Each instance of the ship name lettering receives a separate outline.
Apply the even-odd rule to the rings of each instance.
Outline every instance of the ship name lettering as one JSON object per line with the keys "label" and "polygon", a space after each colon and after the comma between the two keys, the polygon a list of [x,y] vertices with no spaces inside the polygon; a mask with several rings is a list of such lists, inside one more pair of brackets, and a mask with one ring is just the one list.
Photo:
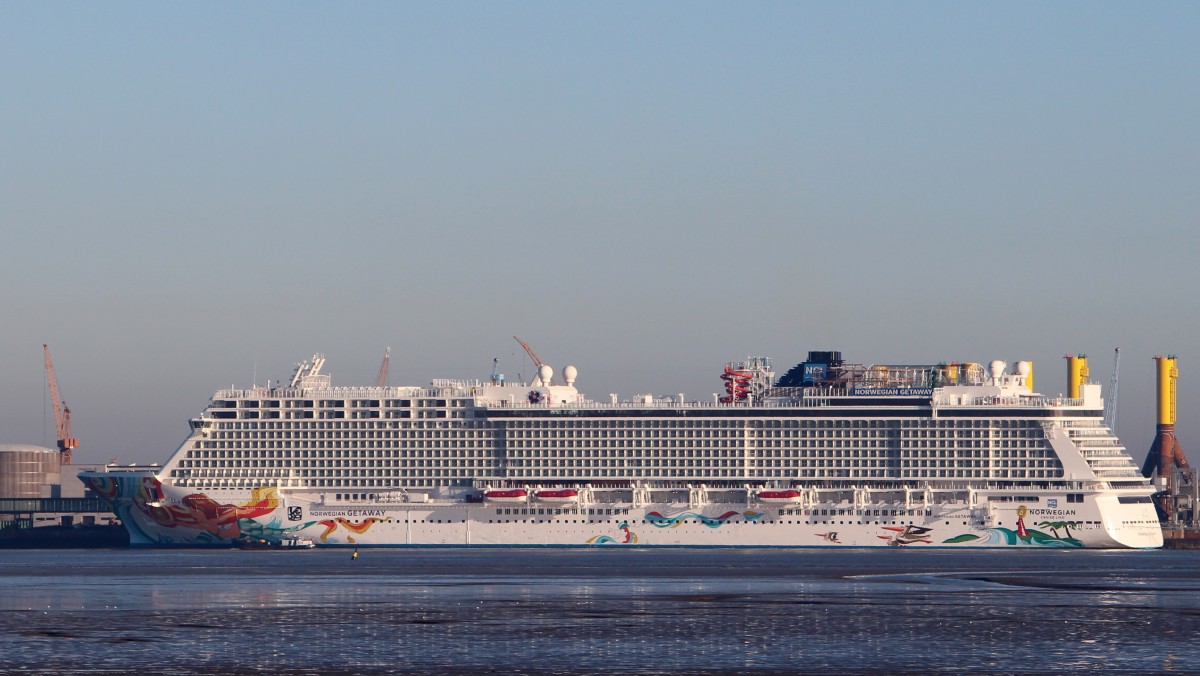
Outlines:
{"label": "ship name lettering", "polygon": [[866,387],[856,387],[851,390],[852,396],[931,396],[934,388],[907,388],[885,387],[876,388]]}
{"label": "ship name lettering", "polygon": [[325,517],[344,517],[349,518],[372,517],[384,517],[384,510],[311,510],[309,516],[318,518]]}

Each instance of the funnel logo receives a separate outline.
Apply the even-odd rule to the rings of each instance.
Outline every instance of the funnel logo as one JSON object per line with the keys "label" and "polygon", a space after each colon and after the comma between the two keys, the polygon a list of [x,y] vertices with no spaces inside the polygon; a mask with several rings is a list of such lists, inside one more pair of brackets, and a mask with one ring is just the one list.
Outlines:
{"label": "funnel logo", "polygon": [[293,506],[288,508],[288,519],[291,521],[300,521],[302,518],[302,508],[299,506]]}

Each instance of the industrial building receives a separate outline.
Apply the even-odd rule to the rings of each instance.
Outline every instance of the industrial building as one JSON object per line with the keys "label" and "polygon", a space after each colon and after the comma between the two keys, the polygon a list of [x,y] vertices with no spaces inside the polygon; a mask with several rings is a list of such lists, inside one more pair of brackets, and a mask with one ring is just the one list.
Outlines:
{"label": "industrial building", "polygon": [[28,444],[0,444],[0,532],[47,526],[104,525],[114,523],[116,519],[108,505],[98,497],[86,495],[84,486],[74,475],[84,469],[104,469],[100,467],[61,465],[61,451]]}
{"label": "industrial building", "polygon": [[110,506],[101,499],[88,493],[76,474],[83,470],[104,471],[104,467],[76,466],[71,463],[71,451],[79,445],[71,431],[70,410],[61,399],[49,348],[43,344],[45,369],[56,423],[57,450],[30,444],[0,444],[0,546],[107,546],[128,541],[119,523]]}

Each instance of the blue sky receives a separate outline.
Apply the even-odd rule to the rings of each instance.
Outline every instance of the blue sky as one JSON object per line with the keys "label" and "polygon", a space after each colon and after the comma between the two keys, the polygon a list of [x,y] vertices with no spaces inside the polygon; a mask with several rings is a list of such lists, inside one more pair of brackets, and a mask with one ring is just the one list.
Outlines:
{"label": "blue sky", "polygon": [[1039,389],[1054,394],[1065,389],[1064,352],[1089,353],[1094,379],[1108,384],[1114,346],[1123,348],[1120,434],[1139,460],[1153,437],[1153,354],[1180,355],[1180,440],[1200,455],[1200,430],[1191,418],[1200,397],[1200,320],[1197,312],[1200,186],[1200,6],[1190,3],[525,3],[0,4],[0,217],[4,222],[0,442],[54,444],[41,365],[41,343],[50,343],[81,447],[78,461],[164,461],[215,388],[288,377],[293,363],[321,351],[337,383],[370,383],[386,345],[393,348],[392,383],[421,385],[436,377],[487,377],[494,356],[509,375],[530,370],[512,335],[528,340],[549,363],[577,365],[580,389],[598,399],[644,392],[709,397],[724,362],[758,353],[774,358],[781,373],[812,349],[841,349],[853,362],[906,363],[1032,359]]}

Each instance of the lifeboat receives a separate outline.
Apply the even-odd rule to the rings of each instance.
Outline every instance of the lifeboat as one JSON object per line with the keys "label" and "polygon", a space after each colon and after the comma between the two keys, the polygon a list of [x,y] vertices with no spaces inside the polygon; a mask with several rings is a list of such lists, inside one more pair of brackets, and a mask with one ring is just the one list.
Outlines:
{"label": "lifeboat", "polygon": [[763,490],[758,493],[758,499],[764,503],[797,503],[801,501],[802,495],[799,491],[793,490]]}
{"label": "lifeboat", "polygon": [[511,503],[526,502],[528,493],[525,489],[512,489],[510,490],[490,490],[484,493],[485,499],[490,502],[506,502]]}
{"label": "lifeboat", "polygon": [[535,496],[537,500],[546,502],[565,503],[572,503],[578,501],[578,492],[573,489],[553,489],[551,490],[540,490],[535,492]]}

